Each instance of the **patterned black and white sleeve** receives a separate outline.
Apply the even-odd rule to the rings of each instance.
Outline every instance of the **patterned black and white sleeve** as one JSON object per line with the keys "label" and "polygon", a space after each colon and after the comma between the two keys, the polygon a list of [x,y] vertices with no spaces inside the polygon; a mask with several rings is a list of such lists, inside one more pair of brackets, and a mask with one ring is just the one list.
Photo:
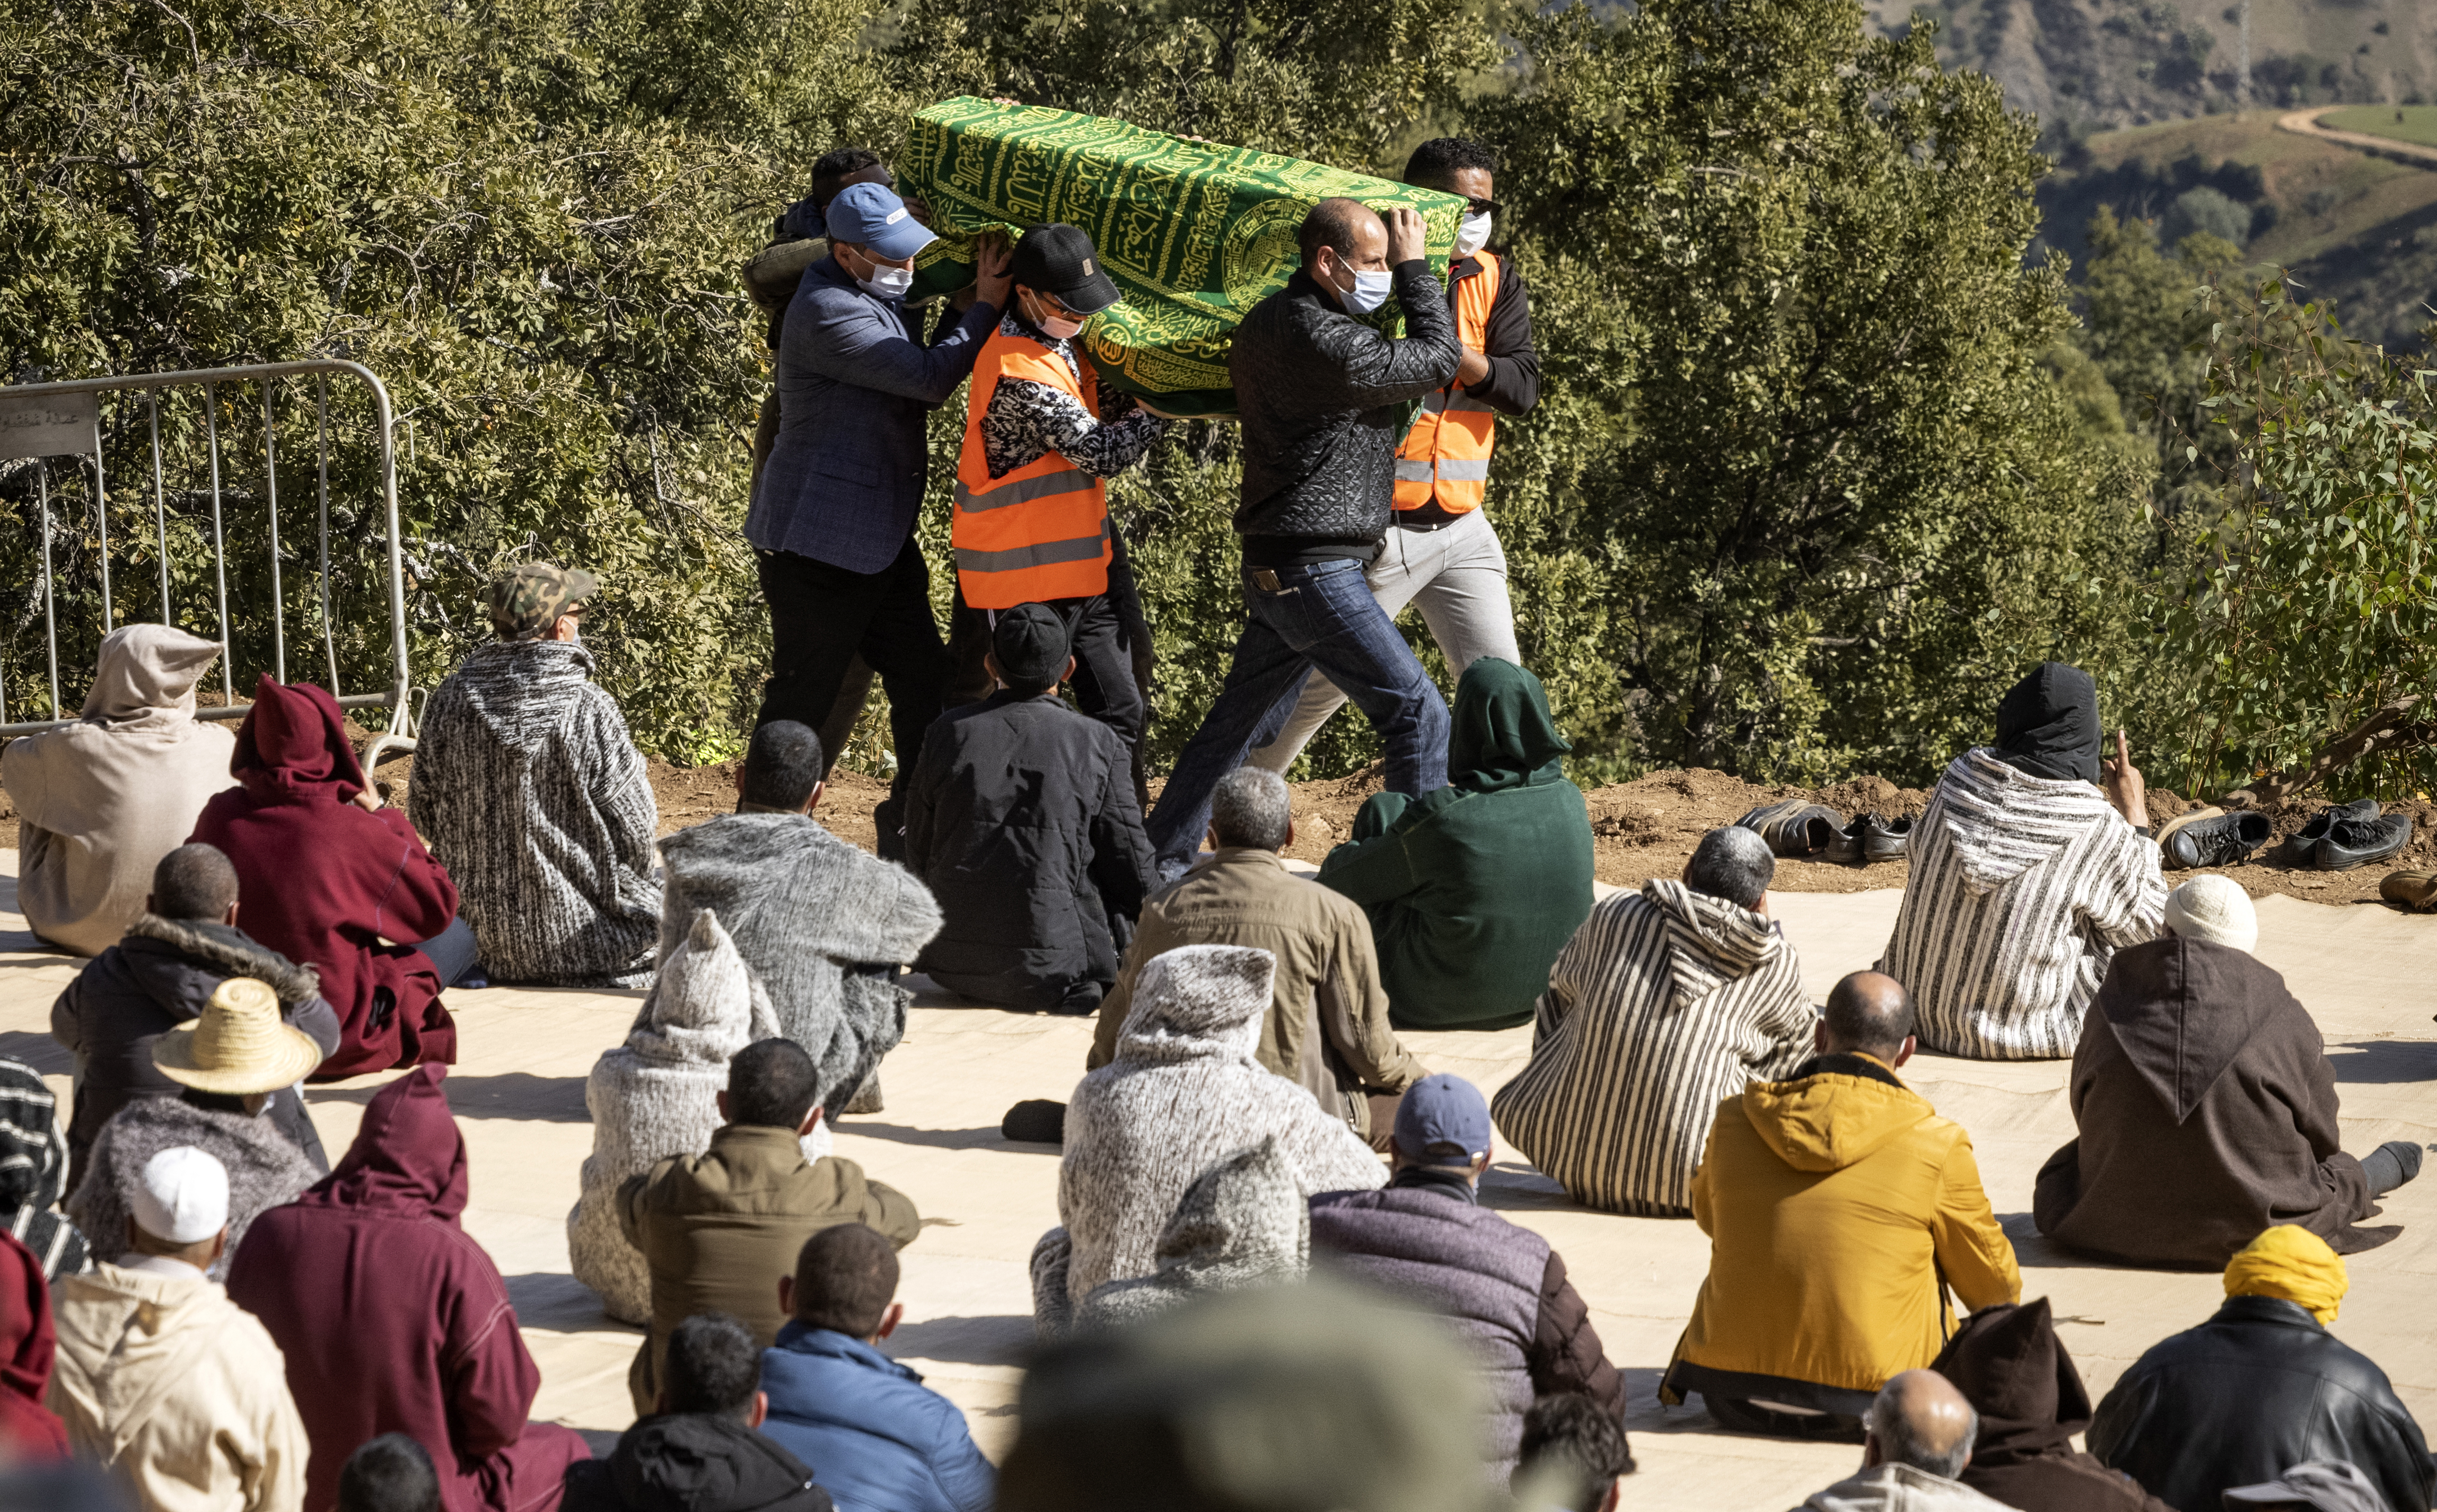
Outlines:
{"label": "patterned black and white sleeve", "polygon": [[1138,408],[1118,420],[1103,423],[1072,395],[1029,379],[1001,378],[980,424],[991,478],[997,478],[1055,450],[1080,470],[1094,477],[1109,478],[1133,464],[1166,430],[1166,422]]}

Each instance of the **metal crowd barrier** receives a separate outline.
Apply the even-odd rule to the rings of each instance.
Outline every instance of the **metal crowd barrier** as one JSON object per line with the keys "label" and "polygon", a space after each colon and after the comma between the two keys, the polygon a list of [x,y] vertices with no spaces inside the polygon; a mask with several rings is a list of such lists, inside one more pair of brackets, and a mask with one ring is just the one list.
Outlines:
{"label": "metal crowd barrier", "polygon": [[[40,700],[0,684],[0,738],[36,733],[74,721],[61,698],[59,586],[55,575],[52,459],[74,456],[88,513],[76,520],[79,541],[88,521],[97,536],[99,630],[105,635],[116,623],[111,567],[110,502],[104,472],[104,394],[141,394],[149,439],[152,543],[158,553],[161,624],[177,624],[171,588],[171,514],[165,487],[161,409],[167,391],[201,389],[208,465],[210,581],[219,634],[222,704],[197,708],[200,720],[238,720],[253,706],[237,701],[229,595],[229,533],[250,538],[259,520],[270,572],[271,673],[280,683],[289,679],[283,575],[275,386],[285,380],[312,379],[316,435],[319,618],[325,685],[343,708],[389,708],[388,730],[365,755],[367,767],[388,747],[394,755],[412,750],[405,598],[391,398],[372,371],[350,360],[310,360],[0,387],[0,460],[33,459],[40,526],[42,606],[47,656],[49,718],[7,722],[13,705]],[[332,375],[359,379],[369,390],[374,414],[386,564],[390,676],[386,689],[349,693],[343,690],[332,601],[329,387]],[[262,483],[261,514],[233,521],[224,484],[220,391],[251,385],[258,391],[262,430],[258,475]],[[131,422],[120,401],[111,407],[121,437]]]}

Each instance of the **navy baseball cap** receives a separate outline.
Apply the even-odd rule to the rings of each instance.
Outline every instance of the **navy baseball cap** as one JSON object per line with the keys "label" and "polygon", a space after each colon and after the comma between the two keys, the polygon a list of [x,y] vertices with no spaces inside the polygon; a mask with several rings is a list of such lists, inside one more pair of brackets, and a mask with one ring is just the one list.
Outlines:
{"label": "navy baseball cap", "polygon": [[[1404,1093],[1395,1120],[1393,1140],[1400,1153],[1414,1163],[1449,1165],[1465,1164],[1491,1151],[1492,1138],[1490,1112],[1481,1093],[1469,1082],[1449,1073],[1437,1073],[1417,1082]],[[1466,1152],[1461,1159],[1432,1147],[1445,1145]]]}
{"label": "navy baseball cap", "polygon": [[936,238],[930,230],[913,217],[896,193],[877,183],[866,182],[847,185],[829,202],[824,220],[831,238],[862,246],[878,257],[897,262],[912,256]]}

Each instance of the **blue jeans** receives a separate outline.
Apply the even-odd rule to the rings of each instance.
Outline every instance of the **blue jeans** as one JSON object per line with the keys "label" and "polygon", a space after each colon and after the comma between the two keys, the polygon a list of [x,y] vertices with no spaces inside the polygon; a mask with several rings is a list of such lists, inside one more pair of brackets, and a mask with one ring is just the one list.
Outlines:
{"label": "blue jeans", "polygon": [[1438,690],[1371,593],[1360,563],[1341,558],[1297,567],[1242,570],[1248,615],[1219,695],[1179,759],[1146,826],[1165,876],[1174,877],[1189,866],[1208,826],[1213,791],[1222,776],[1245,763],[1249,752],[1275,739],[1294,708],[1306,675],[1316,669],[1362,709],[1386,744],[1386,787],[1415,798],[1445,786],[1450,719]]}

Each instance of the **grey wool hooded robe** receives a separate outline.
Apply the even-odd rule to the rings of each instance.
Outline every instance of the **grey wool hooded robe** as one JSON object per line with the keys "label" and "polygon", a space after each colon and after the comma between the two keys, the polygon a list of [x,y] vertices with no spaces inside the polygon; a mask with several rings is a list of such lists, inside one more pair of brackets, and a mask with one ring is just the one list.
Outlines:
{"label": "grey wool hooded robe", "polygon": [[[644,1326],[653,1318],[647,1260],[622,1233],[616,1207],[617,1190],[627,1178],[645,1173],[666,1156],[703,1154],[723,1123],[716,1098],[727,1086],[728,1062],[747,1044],[780,1033],[768,996],[710,910],[699,912],[686,939],[662,964],[625,1042],[604,1052],[586,1080],[586,1104],[595,1130],[593,1151],[581,1167],[580,1197],[566,1222],[572,1275],[601,1297],[606,1314],[621,1321]],[[801,1140],[807,1161],[829,1155],[832,1142],[826,1120]]]}
{"label": "grey wool hooded robe", "polygon": [[581,644],[514,640],[477,647],[432,693],[422,720],[408,796],[409,818],[459,888],[461,912],[476,932],[484,969],[495,982],[634,987],[648,982],[655,959],[660,895],[652,878],[656,808],[643,765],[614,699],[590,680],[596,663]]}
{"label": "grey wool hooded robe", "polygon": [[1126,1325],[1147,1319],[1209,1293],[1292,1283],[1304,1279],[1309,1267],[1310,1225],[1307,1200],[1272,1135],[1258,1144],[1222,1157],[1192,1182],[1158,1237],[1156,1271],[1150,1276],[1107,1282],[1093,1291],[1068,1317],[1064,1293],[1055,1291],[1042,1298],[1043,1332]]}
{"label": "grey wool hooded robe", "polygon": [[2032,1215],[2040,1231],[2069,1248],[2134,1264],[2218,1269],[2267,1227],[2293,1224],[2315,1233],[2340,1254],[2358,1253],[2396,1238],[2398,1227],[2358,1228],[2355,1223],[2376,1212],[2360,1163],[2341,1150],[2340,1100],[2319,1029],[2276,971],[2232,946],[2171,935],[2118,952],[2088,1017],[2073,1064],[2068,1094],[2079,1135],[2051,1156],[2036,1179]]}
{"label": "grey wool hooded robe", "polygon": [[1165,952],[1142,967],[1113,1060],[1078,1083],[1066,1114],[1059,1191],[1061,1224],[1037,1243],[1030,1261],[1037,1330],[1053,1334],[1074,1307],[1105,1283],[1157,1273],[1159,1240],[1188,1186],[1249,1138],[1270,1137],[1302,1193],[1379,1188],[1386,1169],[1365,1141],[1300,1086],[1263,1068],[1254,1054],[1272,995],[1273,958],[1267,950],[1227,946],[1185,946]]}
{"label": "grey wool hooded robe", "polygon": [[197,1147],[219,1161],[228,1176],[228,1245],[222,1260],[209,1268],[210,1278],[222,1281],[251,1223],[260,1213],[291,1201],[324,1175],[271,1118],[196,1106],[179,1098],[146,1098],[129,1104],[105,1123],[91,1149],[78,1186],[63,1205],[100,1260],[115,1261],[127,1253],[131,1195],[147,1163],[163,1151],[181,1146]]}
{"label": "grey wool hooded robe", "polygon": [[663,953],[674,953],[698,911],[710,908],[767,992],[782,1034],[802,1046],[817,1066],[824,1109],[840,1110],[903,1034],[912,992],[892,981],[891,968],[911,962],[939,930],[942,916],[927,889],[902,866],[876,859],[833,835],[807,815],[755,813],[722,816],[662,840],[666,887],[660,942]]}

